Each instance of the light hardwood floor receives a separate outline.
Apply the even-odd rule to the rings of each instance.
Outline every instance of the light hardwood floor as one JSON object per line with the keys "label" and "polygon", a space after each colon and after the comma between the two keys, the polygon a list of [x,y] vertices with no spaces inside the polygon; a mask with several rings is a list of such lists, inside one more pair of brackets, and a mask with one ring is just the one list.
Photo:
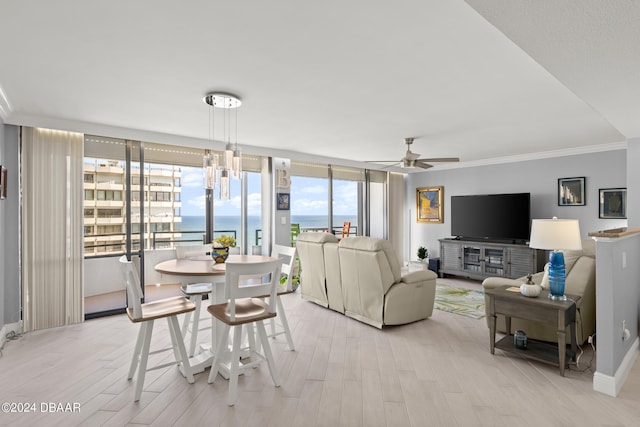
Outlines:
{"label": "light hardwood floor", "polygon": [[[30,333],[5,345],[0,363],[0,402],[36,403],[37,413],[17,414],[0,413],[0,425],[97,425],[321,426],[542,426],[640,426],[640,362],[636,363],[619,397],[613,398],[591,390],[595,361],[586,366],[593,353],[587,349],[580,360],[581,373],[573,366],[560,378],[558,368],[505,355],[498,350],[492,357],[488,348],[488,330],[484,319],[476,320],[436,310],[430,319],[405,326],[376,329],[301,299],[298,293],[283,298],[297,351],[287,351],[283,335],[272,343],[282,384],[278,389],[274,387],[265,364],[241,377],[236,407],[226,406],[227,382],[219,378],[214,385],[207,384],[208,370],[196,376],[196,384],[188,384],[174,366],[148,373],[140,403],[133,403],[134,382],[125,380],[138,329],[124,315],[92,320],[76,325]],[[41,403],[79,403],[80,413],[41,413]],[[154,342],[169,343],[166,322],[158,322]],[[446,279],[449,284],[481,288],[477,282],[462,282]]]}

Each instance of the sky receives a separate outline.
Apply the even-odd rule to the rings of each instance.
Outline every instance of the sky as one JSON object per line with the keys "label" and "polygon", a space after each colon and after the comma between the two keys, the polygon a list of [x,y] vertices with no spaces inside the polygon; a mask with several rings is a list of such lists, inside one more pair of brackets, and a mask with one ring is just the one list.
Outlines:
{"label": "sky", "polygon": [[[292,176],[290,195],[291,215],[325,215],[327,211],[328,188],[326,179]],[[182,216],[205,216],[205,201],[202,168],[182,168]],[[334,180],[333,192],[334,200],[333,207],[334,215],[357,215],[357,182]],[[239,215],[240,209],[240,181],[231,179],[231,199],[227,201],[219,199],[219,191],[217,187],[214,191],[214,210],[216,214],[222,216]],[[249,173],[248,192],[248,215],[260,215],[261,197],[260,175],[256,173]]]}

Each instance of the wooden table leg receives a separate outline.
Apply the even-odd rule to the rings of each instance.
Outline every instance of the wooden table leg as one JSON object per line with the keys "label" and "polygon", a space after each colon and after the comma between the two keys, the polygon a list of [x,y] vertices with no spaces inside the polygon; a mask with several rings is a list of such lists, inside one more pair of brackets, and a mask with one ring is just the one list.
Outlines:
{"label": "wooden table leg", "polygon": [[490,340],[490,352],[492,355],[495,354],[495,345],[496,323],[496,317],[497,316],[493,315],[489,318]]}
{"label": "wooden table leg", "polygon": [[560,375],[564,376],[565,365],[566,353],[566,341],[565,318],[565,313],[561,309],[558,313],[558,323],[557,327],[558,345],[558,353],[559,359]]}
{"label": "wooden table leg", "polygon": [[572,357],[574,362],[575,360],[576,362],[577,352],[576,322],[574,321],[570,323],[570,332],[571,344],[571,348],[573,355]]}

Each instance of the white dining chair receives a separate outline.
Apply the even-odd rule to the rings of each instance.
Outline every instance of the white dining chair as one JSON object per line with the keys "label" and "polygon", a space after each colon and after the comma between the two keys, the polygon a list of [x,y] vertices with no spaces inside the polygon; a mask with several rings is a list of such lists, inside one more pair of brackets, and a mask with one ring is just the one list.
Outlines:
{"label": "white dining chair", "polygon": [[[240,371],[255,367],[266,359],[273,382],[276,387],[280,385],[276,368],[263,321],[276,316],[276,298],[281,269],[282,260],[274,260],[256,263],[227,263],[225,278],[225,303],[208,306],[208,312],[225,325],[225,329],[219,340],[208,379],[208,383],[214,383],[222,363],[229,363],[229,381],[228,406],[234,405],[237,397],[238,378]],[[243,326],[248,328],[247,335],[252,342],[253,332],[251,326],[256,325],[261,351],[253,343],[249,347],[249,359],[240,360],[243,331]],[[229,333],[232,326],[234,330],[231,355],[228,354],[228,343]],[[268,303],[264,300],[263,295],[269,295]]]}
{"label": "white dining chair", "polygon": [[[185,338],[189,333],[189,339],[188,354],[192,357],[194,356],[197,343],[198,331],[203,330],[210,329],[210,327],[199,329],[202,303],[203,297],[211,294],[213,283],[205,282],[200,283],[183,283],[180,288],[182,293],[196,306],[193,316],[193,321],[191,321],[191,312],[187,313],[184,318],[182,328],[182,333]],[[182,259],[200,256],[206,256],[211,250],[210,245],[184,245],[180,246],[176,246],[176,259]]]}
{"label": "white dining chair", "polygon": [[292,281],[295,270],[297,254],[297,248],[274,244],[272,248],[271,257],[282,260],[282,265],[281,272],[287,275],[286,282],[278,287],[276,298],[276,304],[278,317],[271,319],[271,328],[269,337],[274,338],[279,335],[284,334],[290,351],[295,351],[294,343],[282,301],[280,296],[295,292]]}
{"label": "white dining chair", "polygon": [[[127,314],[132,323],[141,323],[127,379],[131,380],[138,369],[134,401],[139,401],[141,396],[146,372],[152,370],[159,369],[176,364],[181,365],[183,372],[189,383],[194,383],[194,378],[177,318],[178,315],[195,311],[195,305],[184,297],[180,296],[167,298],[147,303],[141,303],[143,296],[138,275],[131,261],[124,254],[119,260],[126,286],[127,296]],[[167,319],[172,346],[150,352],[150,346],[155,319],[161,318]],[[175,361],[147,368],[149,355],[151,355],[166,351],[173,349]]]}

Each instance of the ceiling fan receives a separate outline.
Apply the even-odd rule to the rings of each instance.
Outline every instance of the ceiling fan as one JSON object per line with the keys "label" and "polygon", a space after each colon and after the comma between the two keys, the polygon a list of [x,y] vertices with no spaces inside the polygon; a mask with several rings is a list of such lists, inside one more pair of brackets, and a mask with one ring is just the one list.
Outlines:
{"label": "ceiling fan", "polygon": [[399,162],[395,161],[370,161],[376,163],[387,163],[391,162],[395,164],[385,167],[392,167],[398,165],[402,168],[417,168],[427,169],[433,167],[432,162],[458,162],[459,158],[455,157],[445,158],[420,158],[420,154],[412,152],[410,148],[414,140],[412,137],[404,138],[407,146],[407,150],[404,157]]}

